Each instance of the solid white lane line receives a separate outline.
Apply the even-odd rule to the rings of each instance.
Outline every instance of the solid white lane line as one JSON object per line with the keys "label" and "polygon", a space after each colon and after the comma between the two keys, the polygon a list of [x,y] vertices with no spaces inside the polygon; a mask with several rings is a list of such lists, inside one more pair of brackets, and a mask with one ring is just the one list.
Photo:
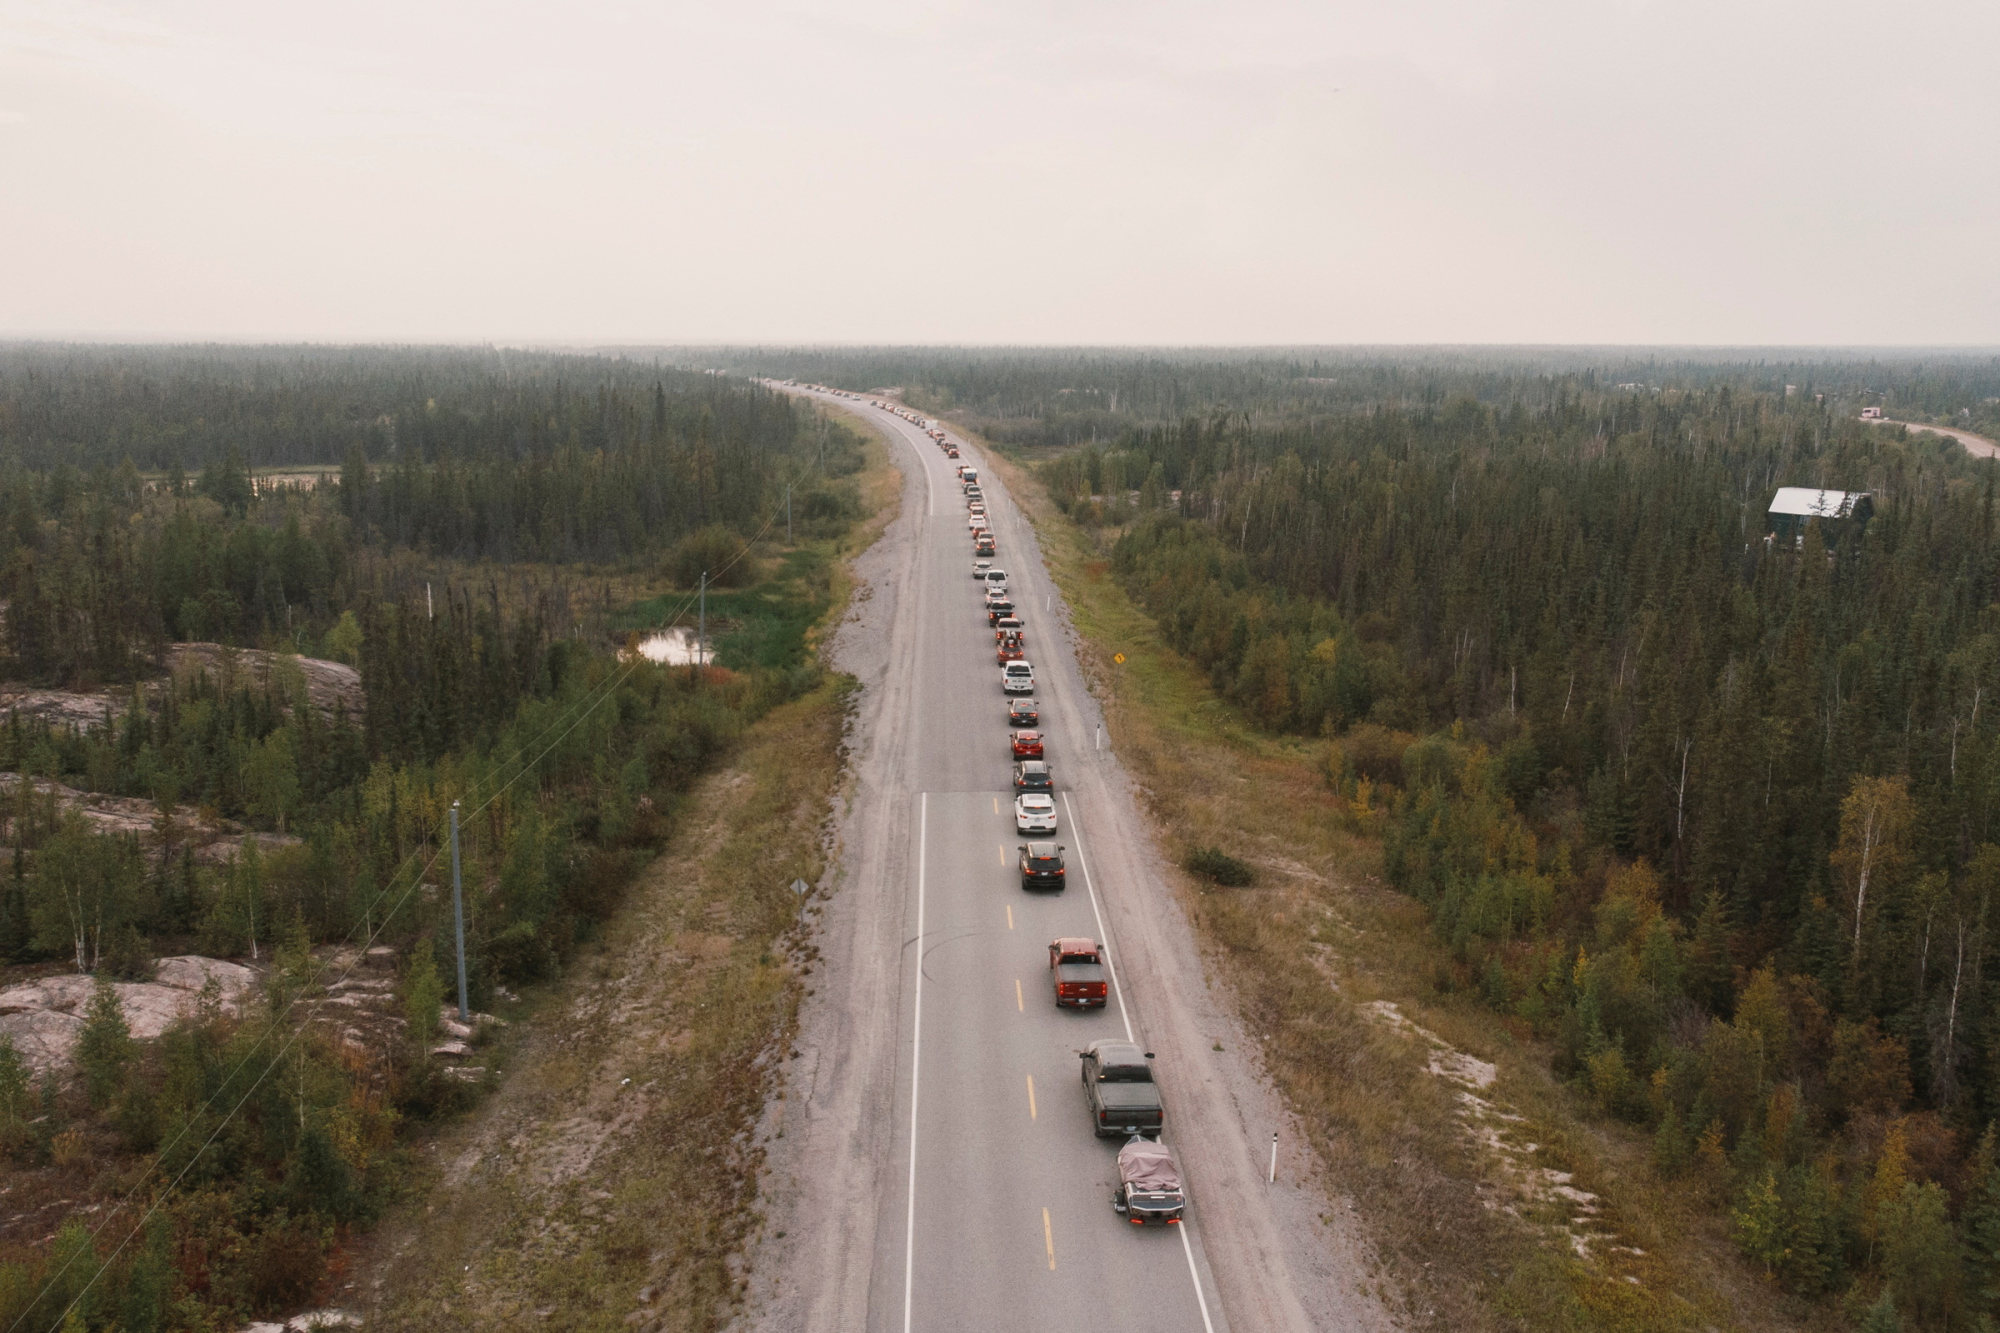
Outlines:
{"label": "solid white lane line", "polygon": [[917,1165],[918,1083],[921,1047],[921,1022],[927,843],[927,814],[928,792],[920,796],[920,836],[916,946],[915,950],[916,966],[912,1058],[912,1083],[909,1146],[909,1170],[906,1217],[905,1289],[903,1319],[904,1333],[911,1331],[914,1269],[914,1220],[916,1197]]}
{"label": "solid white lane line", "polygon": [[[1089,872],[1073,807],[1066,790],[1063,794],[1064,809],[1069,822],[1071,840],[1076,850],[1079,868],[1082,872],[1099,932],[1099,941],[1105,951],[1105,964],[1118,1005],[1128,1041],[1134,1040],[1129,1012],[1124,1001],[1114,961],[1116,951],[1108,938],[1093,880]],[[1180,1228],[1184,1249],[1206,1333],[1214,1333],[1212,1320],[1207,1306],[1205,1293],[1192,1251],[1188,1225],[1184,1220]]]}
{"label": "solid white lane line", "polygon": [[1184,1219],[1180,1226],[1180,1233],[1191,1276],[1193,1281],[1206,1333],[1214,1333],[1214,1327],[1210,1317],[1201,1281],[1192,1251],[1188,1225]]}
{"label": "solid white lane line", "polygon": [[1124,1000],[1114,960],[1116,952],[1108,938],[1093,881],[1088,869],[1079,829],[1069,795],[1066,790],[1063,794],[1064,807],[1069,826],[1069,836],[1076,849],[1077,860],[1083,876],[1097,926],[1099,941],[1105,952],[1105,964],[1118,1005],[1127,1041],[1135,1041],[1128,1009]]}

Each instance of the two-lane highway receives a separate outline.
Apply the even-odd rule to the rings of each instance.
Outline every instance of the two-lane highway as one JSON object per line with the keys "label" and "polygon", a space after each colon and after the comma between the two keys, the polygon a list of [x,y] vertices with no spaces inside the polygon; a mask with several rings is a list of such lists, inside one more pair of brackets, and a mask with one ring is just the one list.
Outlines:
{"label": "two-lane highway", "polygon": [[[834,639],[835,659],[864,682],[849,759],[855,788],[839,820],[840,851],[817,937],[822,963],[801,1021],[801,1050],[772,1121],[770,1229],[753,1259],[752,1323],[760,1328],[901,1333],[1070,1326],[1165,1333],[1389,1327],[1353,1253],[1328,1251],[1325,1202],[1303,1157],[1292,1181],[1265,1183],[1270,1136],[1284,1114],[1204,968],[1128,779],[1100,733],[1101,716],[1076,663],[1062,603],[1040,562],[1030,527],[974,449],[952,437],[980,474],[998,554],[1025,628],[1070,874],[1062,894],[1023,892],[1016,867],[1007,713],[955,464],[911,421],[857,399],[786,385],[857,417],[890,439],[905,477],[902,514],[856,566],[868,586]],[[1094,1137],[1075,1052],[1092,1040],[1130,1035],[1152,1052],[1166,1108],[1166,1133],[1189,1187],[1187,1225],[1134,1228],[1110,1209],[1119,1140]],[[1105,1010],[1057,1010],[1045,961],[1052,938],[1081,935],[1103,941],[1117,984]]]}
{"label": "two-lane highway", "polygon": [[[1059,841],[1070,847],[1071,884],[1061,893],[1023,892],[1018,877],[1006,699],[1002,692],[956,466],[914,424],[869,408],[920,458],[928,482],[914,614],[929,629],[919,650],[906,781],[916,806],[906,968],[908,1015],[899,1075],[899,1137],[892,1155],[905,1176],[900,1226],[881,1228],[869,1321],[873,1328],[921,1330],[1053,1326],[1090,1310],[1094,1326],[1155,1330],[1218,1328],[1190,1228],[1133,1228],[1110,1210],[1118,1142],[1093,1136],[1080,1082],[1077,1049],[1098,1038],[1145,1034],[1117,996],[1104,1011],[1057,1010],[1046,968],[1047,945],[1057,936],[1104,935],[1087,872],[1092,796],[1070,780],[1094,755],[1095,711],[1074,672],[1058,669],[1069,649],[1047,614],[1051,596],[1040,570],[1012,563],[1022,524],[998,486],[981,476],[998,548],[993,567],[1007,570],[1037,676],[1037,699],[1058,789]],[[1115,968],[1116,939],[1105,942]]]}

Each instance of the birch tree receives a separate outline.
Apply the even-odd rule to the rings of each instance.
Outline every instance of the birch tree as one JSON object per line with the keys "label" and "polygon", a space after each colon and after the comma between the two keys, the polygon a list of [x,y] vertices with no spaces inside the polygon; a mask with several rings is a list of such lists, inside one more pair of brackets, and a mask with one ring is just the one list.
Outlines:
{"label": "birch tree", "polygon": [[1829,859],[1840,877],[1847,898],[1851,928],[1851,963],[1860,965],[1864,926],[1883,893],[1893,887],[1908,863],[1914,811],[1906,777],[1863,777],[1857,777],[1842,805],[1839,839]]}

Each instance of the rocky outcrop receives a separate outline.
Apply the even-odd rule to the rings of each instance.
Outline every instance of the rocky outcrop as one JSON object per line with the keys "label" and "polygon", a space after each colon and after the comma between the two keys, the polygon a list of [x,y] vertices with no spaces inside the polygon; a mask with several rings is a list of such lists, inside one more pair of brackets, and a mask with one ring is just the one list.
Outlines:
{"label": "rocky outcrop", "polygon": [[251,685],[261,688],[269,682],[274,669],[283,672],[296,671],[302,679],[309,702],[324,713],[331,714],[339,707],[358,723],[362,713],[364,698],[359,670],[341,663],[255,649],[231,648],[212,643],[189,642],[172,644],[167,651],[167,665],[175,675],[203,670],[229,687]]}
{"label": "rocky outcrop", "polygon": [[[256,649],[233,648],[213,643],[191,642],[168,645],[165,655],[166,674],[143,682],[138,686],[152,708],[172,676],[206,672],[228,689],[246,686],[263,689],[275,673],[296,675],[310,703],[329,718],[339,709],[358,724],[364,708],[364,696],[359,671],[342,663]],[[0,681],[0,721],[12,713],[47,721],[57,727],[75,726],[85,730],[103,726],[132,706],[135,686],[125,683],[89,691],[42,689]]]}
{"label": "rocky outcrop", "polygon": [[[66,1065],[73,1051],[96,983],[92,976],[69,973],[0,988],[0,1036],[7,1036],[28,1065],[37,1073]],[[154,1039],[197,1006],[203,989],[213,981],[217,1000],[226,1012],[236,1011],[258,974],[244,965],[198,956],[179,956],[159,959],[152,982],[113,982],[133,1037]]]}
{"label": "rocky outcrop", "polygon": [[[79,814],[98,834],[136,835],[148,848],[156,845],[158,806],[151,800],[86,792],[44,779],[26,778],[14,772],[0,772],[0,802],[13,798],[23,780],[31,784],[38,799],[53,798],[59,809]],[[284,834],[246,831],[241,824],[224,819],[204,817],[195,809],[183,807],[177,811],[176,845],[191,846],[198,862],[216,865],[236,857],[245,843],[254,841],[264,854],[301,842],[299,838]]]}

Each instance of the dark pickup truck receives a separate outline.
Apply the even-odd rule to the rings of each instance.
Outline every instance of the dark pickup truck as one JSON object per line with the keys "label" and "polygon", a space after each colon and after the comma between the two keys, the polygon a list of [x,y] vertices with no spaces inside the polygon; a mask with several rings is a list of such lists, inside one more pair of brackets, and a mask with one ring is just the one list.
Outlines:
{"label": "dark pickup truck", "polygon": [[1050,969],[1053,977],[1055,1000],[1059,1007],[1104,1007],[1108,1001],[1106,975],[1100,950],[1094,940],[1080,937],[1061,937],[1052,942],[1049,949]]}
{"label": "dark pickup truck", "polygon": [[1099,1137],[1158,1136],[1163,1126],[1163,1108],[1150,1068],[1151,1053],[1128,1041],[1107,1040],[1096,1042],[1079,1052],[1082,1080],[1092,1115],[1094,1133]]}

